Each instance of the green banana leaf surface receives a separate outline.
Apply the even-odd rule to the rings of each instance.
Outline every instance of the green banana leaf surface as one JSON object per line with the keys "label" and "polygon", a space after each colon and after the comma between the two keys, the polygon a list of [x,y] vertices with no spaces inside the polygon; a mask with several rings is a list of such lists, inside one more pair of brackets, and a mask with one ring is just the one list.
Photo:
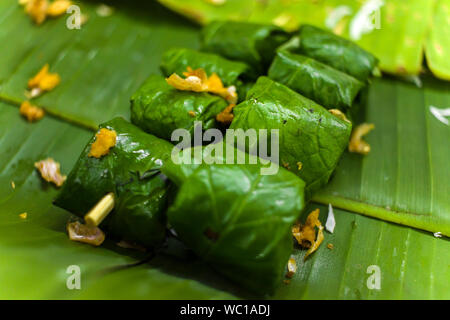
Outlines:
{"label": "green banana leaf surface", "polygon": [[[81,11],[90,17],[80,30],[67,30],[64,18],[49,20],[37,28],[13,0],[0,1],[0,42],[9,44],[0,50],[0,99],[7,102],[0,104],[0,144],[7,157],[0,157],[0,260],[0,297],[5,298],[72,298],[201,299],[250,298],[251,294],[223,279],[209,266],[177,249],[169,249],[150,260],[142,253],[118,247],[111,239],[99,248],[69,241],[64,230],[70,214],[51,204],[59,191],[42,181],[33,167],[34,162],[50,156],[61,163],[62,172],[67,175],[93,133],[70,123],[97,130],[98,125],[117,115],[129,117],[129,99],[150,73],[157,73],[163,53],[173,47],[199,48],[199,29],[154,3],[124,4],[120,2],[107,2],[116,8],[110,17],[96,15],[97,2],[80,2]],[[361,117],[377,126],[366,138],[373,150],[367,157],[345,153],[330,184],[313,198],[320,203],[333,203],[337,225],[333,234],[325,233],[325,243],[304,263],[304,251],[294,249],[293,253],[299,268],[289,285],[280,285],[271,298],[288,299],[429,299],[449,299],[449,244],[447,239],[434,237],[429,233],[356,214],[360,213],[434,232],[449,234],[448,167],[449,149],[442,146],[449,136],[449,128],[430,113],[430,106],[445,109],[449,102],[448,84],[429,77],[422,77],[422,88],[390,78],[375,79],[370,88],[366,114]],[[396,40],[395,33],[380,29],[362,37],[360,44],[380,58],[382,69],[396,68],[400,63],[412,71],[420,70],[421,50],[409,46],[410,42]],[[33,100],[49,114],[38,123],[29,124],[20,117],[16,105],[25,99],[26,82],[46,63],[61,75],[62,83],[55,90]],[[401,38],[418,31],[412,40],[421,43],[425,37],[425,21],[433,1],[411,1],[423,19],[415,20],[415,28],[402,28]],[[81,267],[81,291],[67,288],[68,269],[72,264]],[[381,273],[381,289],[369,288],[368,284],[371,266],[378,266]],[[227,12],[238,18],[240,13],[228,5],[238,1],[229,0],[214,18],[219,19]],[[389,40],[370,47],[379,31],[389,35]],[[319,207],[323,225],[328,210],[325,206],[312,204],[305,212]],[[308,19],[322,22],[317,13],[306,12]],[[400,15],[392,24],[403,27],[406,18]],[[268,16],[283,12],[281,8],[266,12]],[[23,211],[28,213],[26,220],[18,217]],[[262,11],[250,11],[246,14],[259,15]],[[333,250],[326,248],[327,242],[335,245]],[[441,31],[434,30],[438,39]],[[369,35],[373,39],[363,43]],[[387,56],[396,58],[388,61]]]}

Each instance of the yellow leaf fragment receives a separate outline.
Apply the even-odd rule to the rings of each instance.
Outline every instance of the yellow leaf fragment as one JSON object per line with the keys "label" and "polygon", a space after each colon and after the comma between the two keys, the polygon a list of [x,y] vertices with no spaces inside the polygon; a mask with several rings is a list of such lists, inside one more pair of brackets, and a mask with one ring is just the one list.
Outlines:
{"label": "yellow leaf fragment", "polygon": [[232,112],[234,107],[235,107],[235,104],[229,104],[225,109],[218,114],[217,113],[216,120],[219,122],[227,125],[231,124],[232,120],[233,120],[234,116]]}
{"label": "yellow leaf fragment", "polygon": [[25,5],[25,12],[31,17],[34,22],[38,25],[42,24],[45,20],[47,15],[48,1],[46,0],[30,0],[26,1],[20,2],[18,3],[23,4]]}
{"label": "yellow leaf fragment", "polygon": [[27,219],[27,212],[24,212],[20,214],[19,213],[19,217],[24,220]]}
{"label": "yellow leaf fragment", "polygon": [[56,163],[52,158],[47,158],[47,159],[39,161],[40,162],[35,162],[34,166],[38,169],[41,175],[41,176],[45,181],[54,183],[57,187],[61,187],[66,179],[66,176],[62,175],[61,174],[60,169],[60,165],[57,161]]}
{"label": "yellow leaf fragment", "polygon": [[72,2],[68,0],[54,0],[49,6],[47,10],[47,15],[51,17],[56,17],[65,14],[68,7],[69,8],[72,4]]}
{"label": "yellow leaf fragment", "polygon": [[364,123],[363,123],[354,128],[351,135],[349,144],[348,148],[350,152],[359,153],[365,155],[367,155],[370,151],[370,145],[361,138],[366,135],[368,133],[375,128],[374,124]]}
{"label": "yellow leaf fragment", "polygon": [[340,119],[345,121],[349,123],[351,123],[351,121],[347,118],[343,112],[338,109],[330,109],[329,112]]}
{"label": "yellow leaf fragment", "polygon": [[90,226],[82,224],[77,221],[68,224],[67,229],[70,240],[75,241],[86,243],[94,246],[98,246],[102,244],[105,239],[105,235],[102,230],[95,226]]}
{"label": "yellow leaf fragment", "polygon": [[286,272],[286,277],[288,278],[292,278],[295,273],[296,273],[297,269],[297,267],[295,259],[292,256],[288,261],[287,270],[288,268],[287,274]]}
{"label": "yellow leaf fragment", "polygon": [[302,162],[297,162],[297,167],[299,172],[301,170],[303,165]]}
{"label": "yellow leaf fragment", "polygon": [[234,104],[237,102],[238,98],[235,86],[224,87],[222,82],[218,75],[214,72],[209,78],[203,68],[199,68],[194,70],[190,67],[187,67],[187,71],[183,73],[184,79],[175,73],[166,78],[167,83],[172,86],[178,90],[198,92],[208,92],[219,96],[223,98],[229,103]]}
{"label": "yellow leaf fragment", "polygon": [[90,151],[88,155],[90,157],[100,158],[101,157],[108,154],[110,149],[115,146],[116,142],[117,135],[114,130],[109,130],[103,127],[96,135],[96,140],[92,143]]}
{"label": "yellow leaf fragment", "polygon": [[[323,233],[323,227],[320,222],[318,218],[319,217],[320,209],[316,209],[309,214],[304,225],[299,223],[295,224],[292,228],[292,235],[296,240],[298,244],[304,248],[309,248],[305,255],[304,260],[311,254],[318,249],[324,238]],[[318,234],[316,239],[316,233],[315,228],[318,227]]]}
{"label": "yellow leaf fragment", "polygon": [[317,238],[312,245],[308,250],[305,255],[304,257],[304,261],[306,260],[308,256],[317,250],[324,239],[323,230],[324,229],[322,225],[320,224],[320,220],[319,222],[318,229],[318,233]]}
{"label": "yellow leaf fragment", "polygon": [[56,87],[60,82],[60,76],[56,73],[49,73],[49,64],[45,64],[37,74],[33,78],[29,79],[28,84],[28,88],[32,90],[31,97],[35,97],[39,95],[44,91],[50,91]]}
{"label": "yellow leaf fragment", "polygon": [[21,105],[19,110],[20,114],[24,116],[29,122],[34,122],[39,120],[43,117],[45,113],[43,109],[31,104],[27,101],[24,101]]}

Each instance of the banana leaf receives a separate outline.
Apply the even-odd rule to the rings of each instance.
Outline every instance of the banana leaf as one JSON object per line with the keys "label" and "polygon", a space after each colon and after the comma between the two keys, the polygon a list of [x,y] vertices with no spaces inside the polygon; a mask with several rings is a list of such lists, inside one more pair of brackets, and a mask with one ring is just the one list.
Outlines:
{"label": "banana leaf", "polygon": [[268,129],[267,140],[271,141],[273,135],[272,130],[278,130],[279,163],[300,177],[306,184],[306,198],[310,199],[311,195],[325,185],[328,181],[348,143],[352,125],[348,122],[340,119],[333,115],[321,106],[286,87],[266,77],[260,77],[253,88],[249,92],[246,100],[234,108],[235,117],[229,129],[242,129],[246,131],[250,129]]}
{"label": "banana leaf", "polygon": [[[250,298],[254,296],[220,277],[208,266],[178,248],[160,254],[148,262],[148,255],[119,247],[109,239],[100,248],[67,240],[65,226],[70,217],[68,213],[50,204],[59,191],[54,187],[42,181],[32,164],[36,161],[51,156],[61,163],[62,173],[67,174],[75,163],[78,155],[92,135],[91,132],[50,117],[31,125],[19,117],[17,108],[0,103],[0,146],[9,156],[0,158],[0,260],[0,280],[2,284],[0,299],[221,299]],[[419,231],[374,219],[335,209],[336,227],[333,234],[325,233],[325,243],[309,258],[303,263],[304,251],[294,249],[293,253],[298,265],[298,270],[289,285],[281,284],[270,298],[287,299],[449,299],[448,280],[450,273],[446,262],[450,257],[450,242],[444,238],[437,238]],[[69,290],[66,284],[69,276],[66,269],[73,264],[81,268],[81,289]],[[371,275],[366,269],[372,265],[378,265],[381,271],[381,289],[368,289],[367,281]],[[326,218],[326,207],[320,205],[322,224]],[[19,218],[21,212],[28,212],[27,220]],[[334,250],[324,247],[328,243],[334,243]],[[11,181],[15,181],[15,188],[11,188]],[[312,206],[306,212],[316,208]]]}
{"label": "banana leaf", "polygon": [[362,82],[346,74],[326,65],[305,56],[294,54],[284,51],[278,51],[268,72],[268,77],[287,86],[297,92],[328,109],[339,109],[344,110],[351,107],[364,85]]}
{"label": "banana leaf", "polygon": [[[442,53],[449,52],[448,29],[449,5],[448,0],[411,0],[406,3],[396,0],[375,1],[371,0],[358,1],[350,0],[331,0],[317,1],[313,0],[297,1],[288,1],[272,0],[264,1],[242,0],[228,0],[221,5],[215,5],[203,0],[157,0],[174,11],[200,24],[205,25],[212,21],[229,19],[239,21],[250,21],[260,23],[272,23],[291,31],[297,30],[302,24],[310,24],[320,27],[327,28],[340,35],[353,40],[380,59],[380,68],[387,73],[417,75],[422,72],[422,67],[424,51],[431,70],[435,76],[447,80],[450,76],[448,61]],[[435,17],[433,24],[428,23]],[[369,27],[363,22],[368,21]],[[436,50],[436,40],[439,44]]]}
{"label": "banana leaf", "polygon": [[[407,220],[394,218],[398,216],[419,216],[416,227],[435,232],[448,224],[448,186],[441,181],[448,181],[448,149],[441,144],[448,139],[448,128],[429,112],[430,105],[445,109],[449,102],[448,84],[429,78],[422,79],[423,89],[388,78],[376,80],[370,89],[367,119],[378,126],[367,138],[373,151],[366,157],[346,153],[334,177],[324,193],[328,198],[316,196],[318,201],[340,205],[344,210],[334,208],[337,224],[334,234],[325,234],[326,241],[334,244],[335,249],[330,250],[323,246],[303,264],[304,251],[293,251],[300,268],[290,284],[279,287],[272,297],[282,299],[400,299],[450,299],[448,287],[449,270],[444,261],[448,261],[450,252],[447,238],[435,238],[430,234],[352,213],[357,212],[407,224]],[[41,181],[33,167],[33,162],[51,156],[61,162],[63,173],[69,172],[92,133],[47,116],[39,123],[31,125],[19,118],[17,108],[1,104],[0,143],[7,156],[0,158],[0,260],[1,298],[111,298],[204,299],[252,297],[219,276],[203,263],[185,258],[181,261],[163,253],[147,263],[135,264],[142,261],[142,255],[118,247],[108,240],[101,249],[68,241],[64,229],[69,215],[50,204],[58,191]],[[129,97],[149,74],[157,71],[163,52],[172,47],[198,48],[198,29],[152,2],[136,5],[112,2],[116,9],[111,17],[102,18],[95,14],[96,3],[81,3],[82,12],[89,14],[89,22],[79,30],[67,30],[64,18],[50,20],[40,27],[35,27],[14,0],[0,1],[0,36],[2,43],[8,43],[0,52],[0,99],[17,104],[25,99],[24,90],[28,79],[47,62],[63,78],[60,86],[35,101],[58,118],[93,128],[115,115],[129,116]],[[373,36],[381,32],[390,36],[385,47],[373,40],[373,50],[381,59],[381,66],[392,63],[392,70],[401,63],[408,68],[412,59],[406,59],[408,53],[422,52],[414,46],[404,51],[411,41],[395,41],[395,33],[386,28],[372,31]],[[415,18],[413,27],[404,28],[401,34],[407,36],[414,32],[413,43],[420,42],[430,1],[421,1],[420,20]],[[67,267],[76,263],[82,268],[81,290],[67,290]],[[370,275],[366,269],[373,264],[380,267],[382,279],[380,289],[369,289],[367,285]],[[411,15],[394,19],[394,25],[400,26],[411,19]],[[318,11],[304,13],[312,20],[321,21]],[[388,61],[374,49],[396,58]],[[18,214],[27,211],[29,217],[24,220],[18,218]],[[219,15],[226,11],[240,13],[225,5]],[[319,205],[322,220],[327,208]],[[15,181],[16,189],[11,188],[11,181]],[[419,2],[411,1],[416,9]]]}
{"label": "banana leaf", "polygon": [[178,90],[168,84],[163,77],[156,75],[151,75],[131,98],[131,121],[140,128],[149,133],[166,140],[170,141],[173,132],[177,129],[186,129],[193,135],[196,121],[201,121],[203,130],[217,127],[216,115],[226,108],[228,104],[224,99],[218,96],[203,92],[201,93]]}
{"label": "banana leaf", "polygon": [[117,132],[116,145],[104,156],[100,158],[88,157],[92,144],[96,139],[94,135],[81,154],[70,174],[55,202],[56,205],[82,217],[108,193],[113,192],[115,196],[115,208],[99,226],[105,232],[114,237],[149,247],[159,245],[164,241],[166,234],[166,219],[165,212],[167,208],[170,183],[160,175],[160,169],[164,162],[169,158],[173,147],[170,143],[143,132],[122,118],[117,118],[99,126]]}
{"label": "banana leaf", "polygon": [[334,177],[326,187],[315,196],[315,200],[322,203],[332,203],[336,206],[352,211],[356,209],[359,212],[386,220],[407,225],[432,232],[440,232],[448,236],[450,229],[450,203],[448,199],[449,189],[448,184],[441,182],[450,179],[450,171],[447,164],[450,150],[446,146],[449,136],[449,127],[438,120],[430,111],[430,106],[444,108],[450,104],[450,94],[448,84],[429,77],[423,79],[423,88],[418,88],[414,85],[390,79],[375,80],[370,88],[366,113],[363,117],[364,121],[375,124],[375,130],[364,139],[371,145],[371,151],[367,156],[345,153]]}

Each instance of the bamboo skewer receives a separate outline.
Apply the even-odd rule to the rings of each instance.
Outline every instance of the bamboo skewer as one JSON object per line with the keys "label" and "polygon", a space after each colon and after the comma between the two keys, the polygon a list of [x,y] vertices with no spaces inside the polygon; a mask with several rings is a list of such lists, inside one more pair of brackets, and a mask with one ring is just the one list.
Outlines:
{"label": "bamboo skewer", "polygon": [[106,217],[110,213],[114,207],[115,203],[114,198],[114,193],[108,193],[85,215],[84,219],[87,225],[94,226],[98,226]]}

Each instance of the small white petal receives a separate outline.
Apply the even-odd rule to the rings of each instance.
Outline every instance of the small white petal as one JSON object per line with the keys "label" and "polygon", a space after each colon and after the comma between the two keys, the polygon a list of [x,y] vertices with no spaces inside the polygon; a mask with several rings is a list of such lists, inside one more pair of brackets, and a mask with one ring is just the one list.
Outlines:
{"label": "small white petal", "polygon": [[331,204],[329,204],[329,208],[327,220],[325,226],[326,230],[333,234],[334,230],[336,223],[333,211]]}
{"label": "small white petal", "polygon": [[433,106],[430,106],[429,108],[431,113],[435,116],[435,118],[439,120],[441,122],[447,125],[449,125],[449,120],[444,117],[446,117],[450,116],[450,108],[444,109],[440,109]]}

